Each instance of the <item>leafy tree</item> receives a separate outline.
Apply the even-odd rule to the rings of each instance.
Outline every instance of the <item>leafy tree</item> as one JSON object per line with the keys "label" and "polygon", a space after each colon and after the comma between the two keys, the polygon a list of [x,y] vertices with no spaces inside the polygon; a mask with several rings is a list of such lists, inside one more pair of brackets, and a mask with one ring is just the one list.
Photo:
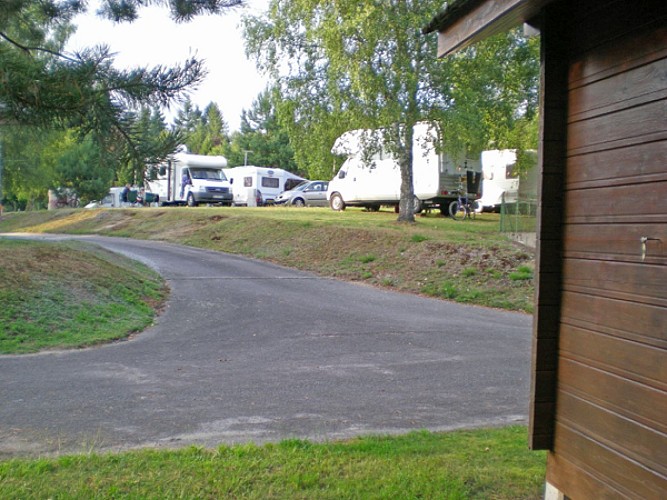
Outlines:
{"label": "leafy tree", "polygon": [[[99,147],[125,163],[142,163],[158,155],[163,157],[173,150],[175,138],[158,142],[143,142],[143,134],[136,132],[137,119],[133,112],[141,106],[163,106],[183,100],[188,90],[202,81],[205,71],[201,62],[192,58],[177,66],[121,70],[114,68],[112,54],[107,46],[92,47],[73,54],[63,54],[64,43],[74,28],[71,23],[75,15],[88,11],[88,2],[84,0],[5,0],[0,3],[0,119],[0,125],[24,125],[62,129],[75,128],[81,136],[97,142]],[[164,4],[176,21],[186,21],[199,14],[214,14],[242,4],[243,0],[181,0],[175,1],[147,0],[103,0],[100,14],[117,22],[135,20],[141,7],[151,4]]]}
{"label": "leafy tree", "polygon": [[48,150],[55,151],[57,146],[64,138],[66,132],[53,130],[46,131],[33,127],[6,127],[0,137],[0,150],[2,154],[2,197],[0,201],[20,209],[45,207],[47,202],[47,190],[51,187],[55,174],[55,166],[53,160],[43,153]]}
{"label": "leafy tree", "polygon": [[74,133],[70,132],[66,137],[63,150],[55,162],[55,175],[50,187],[57,191],[65,189],[71,189],[77,193],[78,197],[83,204],[95,199],[99,199],[107,192],[115,172],[105,164],[105,156],[91,136],[80,138]]}
{"label": "leafy tree", "polygon": [[228,158],[231,165],[243,165],[246,160],[246,152],[248,152],[250,164],[280,168],[296,173],[297,169],[287,131],[278,119],[276,108],[274,104],[275,100],[271,98],[271,92],[267,89],[254,100],[250,109],[242,111],[240,131],[233,136]]}
{"label": "leafy tree", "polygon": [[186,98],[182,106],[178,111],[174,121],[174,129],[182,134],[186,141],[187,136],[193,133],[201,123],[203,118],[201,110],[188,98]]}
{"label": "leafy tree", "polygon": [[175,122],[175,128],[181,132],[183,137],[183,142],[191,153],[206,155],[224,155],[228,148],[229,141],[228,134],[228,127],[217,104],[210,102],[202,113],[198,107],[193,107],[187,103],[183,110],[180,110]]}
{"label": "leafy tree", "polygon": [[[280,99],[277,108],[281,120],[287,125],[297,161],[306,163],[309,170],[320,168],[331,160],[328,150],[341,132],[356,128],[371,128],[383,130],[378,137],[395,156],[400,165],[402,181],[399,221],[414,222],[412,175],[412,137],[414,124],[425,119],[444,125],[444,133],[440,134],[450,152],[477,153],[497,134],[508,134],[514,121],[526,114],[528,107],[525,102],[499,102],[512,93],[504,86],[511,85],[518,90],[533,89],[537,83],[537,57],[526,59],[525,72],[516,71],[506,78],[497,78],[497,86],[487,86],[481,82],[485,75],[471,74],[463,61],[436,61],[432,38],[423,36],[420,31],[441,7],[441,1],[387,0],[380,2],[301,0],[283,2],[272,0],[267,18],[251,17],[245,19],[246,50],[258,60],[259,66],[277,86]],[[532,54],[518,38],[499,37],[488,43],[489,48],[471,54],[483,71],[502,71],[503,64],[513,68],[516,55]],[[474,114],[472,104],[480,95],[486,98],[478,101]],[[473,93],[467,87],[478,76]],[[486,119],[480,122],[475,121],[480,114]]]}
{"label": "leafy tree", "polygon": [[[163,115],[159,107],[142,107],[138,113],[132,112],[126,112],[123,117],[128,124],[128,133],[132,134],[132,143],[142,144],[142,152],[138,155],[126,155],[123,149],[117,150],[111,144],[103,149],[107,158],[106,163],[118,165],[115,176],[118,184],[123,185],[127,183],[140,184],[144,179],[147,167],[159,163],[163,159],[164,151],[173,151],[181,142],[181,135],[168,129]],[[112,139],[122,140],[121,138],[112,136]]]}

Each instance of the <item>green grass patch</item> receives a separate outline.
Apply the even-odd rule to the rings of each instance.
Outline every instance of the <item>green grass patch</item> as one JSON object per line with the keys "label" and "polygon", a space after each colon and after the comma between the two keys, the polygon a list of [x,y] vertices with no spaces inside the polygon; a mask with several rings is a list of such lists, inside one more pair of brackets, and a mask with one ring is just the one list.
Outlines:
{"label": "green grass patch", "polygon": [[542,499],[545,469],[545,453],[528,451],[526,428],[516,427],[445,433],[415,432],[396,437],[362,437],[343,442],[324,443],[290,440],[277,444],[224,446],[211,450],[195,447],[174,451],[138,451],[116,454],[77,455],[32,460],[16,459],[0,462],[0,497],[6,499],[45,498],[230,498],[354,499],[359,498]]}
{"label": "green grass patch", "polygon": [[476,275],[477,273],[477,269],[475,268],[470,267],[468,268],[463,269],[462,274],[463,277],[471,277]]}
{"label": "green grass patch", "polygon": [[[362,280],[368,284],[410,293],[426,293],[445,300],[464,300],[471,303],[527,312],[533,311],[533,279],[516,279],[519,275],[509,276],[523,266],[534,267],[534,257],[499,232],[499,215],[482,213],[465,225],[436,213],[416,217],[415,224],[398,223],[393,209],[368,212],[352,207],[342,212],[312,207],[307,210],[293,210],[282,207],[247,208],[243,207],[173,208],[160,209],[64,210],[5,214],[0,222],[0,231],[52,232],[81,234],[88,233],[169,241],[197,247],[257,258],[343,280]],[[422,289],[425,282],[452,284],[448,290]],[[373,276],[368,275],[371,263]]]}
{"label": "green grass patch", "polygon": [[532,280],[534,272],[532,268],[527,266],[519,266],[517,270],[510,273],[509,278],[514,281],[527,280]]}
{"label": "green grass patch", "polygon": [[428,239],[428,237],[424,235],[420,234],[413,234],[410,239],[413,243],[418,243],[429,240]]}
{"label": "green grass patch", "polygon": [[167,290],[161,278],[146,266],[97,247],[75,242],[53,243],[0,239],[0,310],[0,354],[30,353],[45,349],[82,347],[125,337],[150,325],[166,297]]}

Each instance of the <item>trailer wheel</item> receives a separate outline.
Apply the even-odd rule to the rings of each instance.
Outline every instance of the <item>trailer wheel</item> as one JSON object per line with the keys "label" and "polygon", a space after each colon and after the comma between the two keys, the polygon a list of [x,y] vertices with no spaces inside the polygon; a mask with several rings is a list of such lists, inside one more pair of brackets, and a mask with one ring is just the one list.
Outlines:
{"label": "trailer wheel", "polygon": [[421,200],[416,196],[414,196],[413,203],[413,214],[417,214],[421,213],[423,209],[423,205]]}
{"label": "trailer wheel", "polygon": [[331,196],[330,201],[330,206],[332,210],[337,211],[341,211],[345,210],[346,205],[342,198],[342,197],[339,193],[335,193]]}
{"label": "trailer wheel", "polygon": [[194,197],[193,193],[189,192],[187,198],[187,205],[190,207],[196,207],[197,205],[197,203]]}

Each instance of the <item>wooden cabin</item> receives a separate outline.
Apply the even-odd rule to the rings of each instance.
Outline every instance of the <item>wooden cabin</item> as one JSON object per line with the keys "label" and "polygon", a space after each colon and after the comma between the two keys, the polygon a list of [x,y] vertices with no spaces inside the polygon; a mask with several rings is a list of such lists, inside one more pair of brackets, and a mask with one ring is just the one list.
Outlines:
{"label": "wooden cabin", "polygon": [[604,498],[667,499],[667,0],[586,0],[458,0],[436,15],[424,33],[438,31],[438,56],[443,57],[491,35],[524,23],[538,30],[541,36],[540,171],[537,247],[536,311],[534,320],[530,423],[530,444],[533,449],[548,449],[546,497],[581,499]]}

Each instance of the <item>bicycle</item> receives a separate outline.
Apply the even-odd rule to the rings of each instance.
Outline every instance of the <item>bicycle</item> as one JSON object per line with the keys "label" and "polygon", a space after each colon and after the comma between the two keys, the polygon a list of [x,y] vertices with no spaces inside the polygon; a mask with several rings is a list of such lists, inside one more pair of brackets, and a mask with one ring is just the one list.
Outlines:
{"label": "bicycle", "polygon": [[76,195],[72,195],[70,196],[66,195],[63,197],[59,197],[56,201],[56,208],[77,208],[80,206],[80,202]]}
{"label": "bicycle", "polygon": [[448,209],[449,215],[455,220],[475,218],[476,201],[469,199],[467,195],[463,195],[459,194],[457,200],[452,201],[449,205]]}

